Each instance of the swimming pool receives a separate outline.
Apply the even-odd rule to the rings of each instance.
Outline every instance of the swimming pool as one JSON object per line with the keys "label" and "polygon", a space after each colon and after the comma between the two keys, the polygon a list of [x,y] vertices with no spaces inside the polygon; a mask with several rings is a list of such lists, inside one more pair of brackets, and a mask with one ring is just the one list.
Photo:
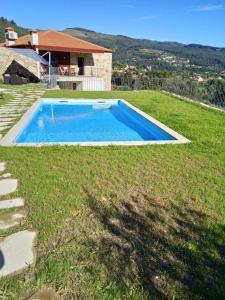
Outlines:
{"label": "swimming pool", "polygon": [[1,145],[17,145],[22,146],[62,144],[97,145],[121,145],[139,145],[153,143],[184,143],[189,141],[183,137],[156,120],[147,115],[124,100],[110,100],[58,99],[41,99],[35,103],[32,107],[1,141]]}

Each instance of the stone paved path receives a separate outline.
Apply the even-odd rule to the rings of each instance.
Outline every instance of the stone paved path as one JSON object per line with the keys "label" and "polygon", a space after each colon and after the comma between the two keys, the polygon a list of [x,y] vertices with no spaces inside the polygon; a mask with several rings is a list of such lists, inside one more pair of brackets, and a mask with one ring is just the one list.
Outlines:
{"label": "stone paved path", "polygon": [[12,274],[18,274],[30,265],[34,264],[35,262],[34,244],[36,239],[36,232],[27,230],[21,231],[16,232],[8,236],[6,234],[7,230],[19,226],[26,216],[26,212],[23,208],[24,204],[24,200],[20,198],[1,200],[3,196],[5,197],[12,193],[16,191],[18,184],[17,179],[4,179],[5,175],[11,177],[11,173],[3,173],[6,169],[7,165],[3,162],[0,162],[1,169],[0,174],[0,277],[6,276]]}
{"label": "stone paved path", "polygon": [[42,96],[45,90],[42,88],[26,89],[22,87],[24,86],[10,86],[10,88],[5,87],[7,89],[3,92],[8,95],[12,98],[11,99],[7,104],[3,105],[1,105],[1,99],[0,102],[0,140],[2,137],[2,132],[3,132],[13,126],[16,120],[25,113],[26,110],[38,99]]}
{"label": "stone paved path", "polygon": [[[26,217],[26,212],[24,208],[24,198],[10,198],[11,194],[17,190],[18,185],[18,181],[8,172],[6,163],[0,160],[0,278],[12,274],[17,274],[35,263],[35,259],[36,257],[34,248],[37,234],[35,231],[24,230],[22,231],[17,231],[19,227]],[[20,116],[22,116],[27,109],[39,98],[40,98],[44,91],[43,89],[24,89],[21,87],[16,86],[14,87],[6,88],[5,93],[11,95],[11,99],[6,105],[2,105],[0,100],[0,140],[2,134],[14,124]],[[9,235],[6,234],[9,229],[11,233],[13,228],[15,232]]]}

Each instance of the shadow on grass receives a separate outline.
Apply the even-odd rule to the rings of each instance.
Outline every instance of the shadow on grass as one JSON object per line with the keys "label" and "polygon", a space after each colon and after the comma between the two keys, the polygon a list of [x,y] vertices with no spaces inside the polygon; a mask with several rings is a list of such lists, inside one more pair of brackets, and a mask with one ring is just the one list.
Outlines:
{"label": "shadow on grass", "polygon": [[131,283],[137,283],[149,297],[154,297],[158,299],[224,299],[225,295],[225,263],[224,258],[225,250],[224,245],[225,227],[213,228],[206,225],[207,216],[196,209],[187,209],[181,210],[178,206],[167,207],[150,198],[143,193],[131,196],[119,205],[112,208],[106,201],[101,201],[90,195],[88,202],[93,213],[106,229],[92,240],[99,253],[100,262],[105,265],[108,271],[108,280],[116,280],[123,285],[127,286]]}
{"label": "shadow on grass", "polygon": [[5,261],[3,253],[2,252],[0,248],[0,271],[2,269],[5,263]]}

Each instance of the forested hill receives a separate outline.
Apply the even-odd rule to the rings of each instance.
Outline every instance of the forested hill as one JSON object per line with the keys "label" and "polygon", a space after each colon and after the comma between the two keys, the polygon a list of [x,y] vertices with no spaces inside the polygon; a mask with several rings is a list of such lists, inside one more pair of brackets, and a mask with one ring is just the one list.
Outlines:
{"label": "forested hill", "polygon": [[73,36],[110,48],[114,49],[114,60],[116,60],[130,64],[137,64],[144,67],[148,65],[156,65],[163,68],[170,68],[171,66],[183,68],[187,67],[192,68],[193,64],[196,68],[200,67],[218,70],[225,70],[225,48],[219,48],[194,44],[187,45],[174,42],[161,42],[143,39],[136,39],[121,35],[102,34],[94,31],[81,28],[68,28],[64,30],[64,32]]}
{"label": "forested hill", "polygon": [[28,30],[28,29],[18,26],[13,20],[10,21],[3,17],[0,17],[0,42],[4,42],[5,38],[5,28],[8,27],[13,27],[20,37],[21,36],[27,34]]}
{"label": "forested hill", "polygon": [[[126,64],[138,66],[144,68],[150,67],[154,70],[177,70],[210,71],[221,71],[225,70],[225,48],[219,48],[194,44],[187,45],[174,42],[161,42],[144,39],[136,39],[121,35],[114,35],[99,33],[94,31],[81,28],[68,28],[62,31],[76,37],[113,49],[113,61],[119,61]],[[16,24],[13,20],[10,21],[0,16],[0,42],[4,42],[4,29],[7,27],[14,27],[19,36],[27,34],[28,30]]]}

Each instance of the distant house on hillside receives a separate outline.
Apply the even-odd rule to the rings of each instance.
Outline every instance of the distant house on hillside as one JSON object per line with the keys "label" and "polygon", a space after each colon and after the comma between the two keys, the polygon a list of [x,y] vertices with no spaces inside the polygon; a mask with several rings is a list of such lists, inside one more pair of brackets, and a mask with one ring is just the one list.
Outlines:
{"label": "distant house on hillside", "polygon": [[29,34],[18,38],[13,28],[6,28],[6,38],[5,43],[1,44],[2,47],[6,47],[12,49],[31,49],[37,52],[39,56],[48,61],[49,67],[38,62],[40,74],[39,76],[42,81],[48,82],[53,86],[57,84],[62,88],[81,90],[111,90],[112,60],[112,50],[93,44],[77,38],[72,37],[64,33],[51,30],[42,30],[44,31],[31,30]]}

